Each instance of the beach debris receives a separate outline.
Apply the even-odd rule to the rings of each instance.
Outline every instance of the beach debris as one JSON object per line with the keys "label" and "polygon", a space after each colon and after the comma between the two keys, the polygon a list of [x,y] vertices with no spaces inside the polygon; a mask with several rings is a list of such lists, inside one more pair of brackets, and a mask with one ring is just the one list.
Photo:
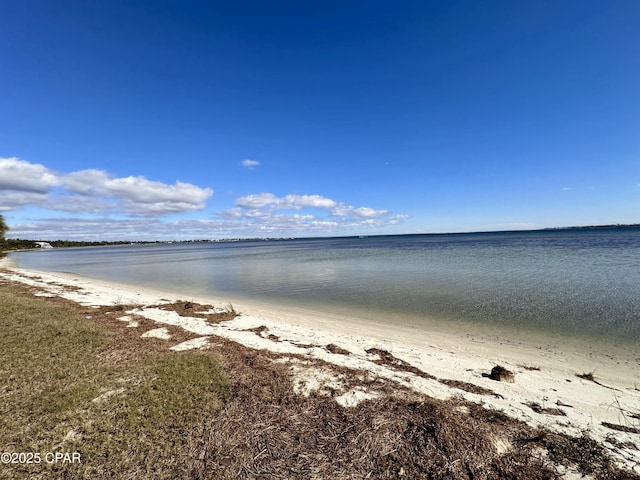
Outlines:
{"label": "beach debris", "polygon": [[608,389],[615,390],[619,390],[609,386],[603,384],[595,379],[593,370],[592,372],[585,373],[581,374],[576,374],[576,377],[589,381],[590,381],[598,385]]}
{"label": "beach debris", "polygon": [[515,381],[515,377],[514,373],[499,365],[497,365],[492,368],[491,373],[487,376],[491,379],[497,381],[502,381],[512,383]]}
{"label": "beach debris", "polygon": [[445,379],[438,379],[439,382],[450,387],[465,391],[471,393],[483,395],[496,395],[495,391],[474,384],[457,380]]}
{"label": "beach debris", "polygon": [[524,365],[518,365],[522,368],[529,371],[540,371],[541,369],[540,367],[536,366],[528,365]]}
{"label": "beach debris", "polygon": [[155,307],[163,310],[176,312],[179,316],[194,318],[201,318],[210,323],[218,323],[235,318],[238,314],[230,304],[220,307],[215,307],[209,304],[204,305],[189,301],[180,300],[170,303],[160,304]]}
{"label": "beach debris", "polygon": [[541,414],[561,416],[566,416],[565,412],[558,408],[554,408],[544,407],[536,402],[529,402],[525,404],[530,408],[536,413]]}
{"label": "beach debris", "polygon": [[576,373],[576,377],[590,381],[595,382],[597,382],[596,381],[593,374],[595,372],[587,372],[589,373],[577,374]]}
{"label": "beach debris", "polygon": [[268,327],[267,327],[263,325],[260,326],[248,329],[243,330],[245,331],[252,332],[256,334],[257,336],[274,341],[280,341],[280,338],[274,334],[268,333],[269,331]]}
{"label": "beach debris", "polygon": [[606,427],[615,430],[628,433],[640,434],[640,429],[638,428],[627,426],[606,422],[602,422],[601,424]]}
{"label": "beach debris", "polygon": [[329,352],[334,354],[349,355],[352,353],[350,351],[336,345],[332,343],[329,344],[324,348]]}
{"label": "beach debris", "polygon": [[387,350],[376,348],[371,348],[364,351],[371,355],[377,355],[379,359],[373,360],[376,364],[388,366],[396,370],[411,373],[423,378],[435,380],[436,377],[423,371],[403,360],[396,357]]}

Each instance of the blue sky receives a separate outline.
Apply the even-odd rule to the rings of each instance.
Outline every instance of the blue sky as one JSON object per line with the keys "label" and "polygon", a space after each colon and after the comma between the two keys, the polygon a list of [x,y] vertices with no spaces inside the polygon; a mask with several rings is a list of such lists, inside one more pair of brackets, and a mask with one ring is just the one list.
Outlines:
{"label": "blue sky", "polygon": [[475,231],[640,222],[640,3],[635,1],[320,1],[134,1],[4,0],[0,40],[0,210],[11,229],[8,237],[48,239],[193,239],[241,237],[347,235]]}

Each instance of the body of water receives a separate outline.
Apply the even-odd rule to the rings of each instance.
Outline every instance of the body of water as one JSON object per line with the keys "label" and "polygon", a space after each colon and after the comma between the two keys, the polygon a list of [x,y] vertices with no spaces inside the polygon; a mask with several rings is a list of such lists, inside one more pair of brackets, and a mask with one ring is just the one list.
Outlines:
{"label": "body of water", "polygon": [[388,322],[457,322],[577,335],[581,334],[640,342],[640,228],[598,228],[521,232],[333,238],[266,241],[156,244],[75,248],[10,253],[20,267],[52,271],[71,272],[92,277],[161,288],[196,296],[205,295],[289,305],[336,313],[357,312],[358,316]]}

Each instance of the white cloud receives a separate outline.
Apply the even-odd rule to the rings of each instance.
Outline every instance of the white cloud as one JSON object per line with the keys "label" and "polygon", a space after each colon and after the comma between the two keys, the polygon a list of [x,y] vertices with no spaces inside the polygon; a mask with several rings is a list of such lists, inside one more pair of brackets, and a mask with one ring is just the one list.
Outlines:
{"label": "white cloud", "polygon": [[241,163],[242,166],[250,170],[252,170],[256,167],[260,165],[259,161],[248,159],[244,159]]}
{"label": "white cloud", "polygon": [[84,170],[69,174],[65,178],[65,185],[67,189],[78,194],[120,199],[126,211],[138,213],[161,214],[200,209],[204,208],[206,200],[213,195],[213,190],[209,188],[201,188],[191,184],[178,181],[173,185],[152,181],[140,176],[136,177],[131,176],[120,178],[116,178],[101,170]]}
{"label": "white cloud", "polygon": [[25,192],[44,193],[48,192],[54,186],[59,185],[60,181],[57,175],[52,171],[40,164],[35,164],[16,158],[4,158],[0,157],[0,189]]}
{"label": "white cloud", "polygon": [[10,211],[23,206],[32,205],[45,205],[49,196],[45,193],[39,193],[26,191],[6,190],[0,190],[0,211]]}
{"label": "white cloud", "polygon": [[222,218],[231,219],[239,219],[243,217],[245,212],[242,208],[232,208],[221,213],[220,215]]}
{"label": "white cloud", "polygon": [[306,207],[319,208],[323,208],[327,209],[336,206],[337,202],[331,199],[318,195],[302,195],[291,194],[287,195],[276,203],[277,208],[284,208],[301,209]]}
{"label": "white cloud", "polygon": [[235,204],[240,207],[245,208],[260,208],[272,204],[276,203],[279,199],[274,194],[268,193],[261,193],[259,194],[253,194],[241,197],[236,200]]}
{"label": "white cloud", "polygon": [[[237,199],[234,208],[221,213],[221,218],[241,222],[246,226],[264,232],[278,232],[284,236],[323,234],[344,230],[368,229],[397,224],[406,219],[407,215],[393,215],[387,210],[379,210],[368,207],[354,207],[320,195],[309,195],[291,194],[281,197],[268,192],[243,196]],[[306,209],[323,210],[327,213],[315,215],[299,213],[276,213],[280,210],[294,210],[299,211]]]}
{"label": "white cloud", "polygon": [[278,209],[295,209],[297,210],[308,207],[315,208],[331,208],[337,205],[337,202],[328,198],[318,195],[304,195],[290,194],[280,198],[271,193],[261,193],[259,194],[253,194],[241,197],[236,200],[235,204],[240,207],[245,208],[261,208],[267,206]]}
{"label": "white cloud", "polygon": [[340,217],[344,217],[353,216],[361,218],[381,217],[389,214],[389,210],[377,210],[367,207],[357,207],[349,206],[344,204],[340,204],[335,207],[332,211],[332,215]]}
{"label": "white cloud", "polygon": [[339,223],[334,221],[326,221],[322,220],[324,221],[312,221],[311,224],[315,227],[320,227],[324,228],[333,229],[337,228],[339,225]]}
{"label": "white cloud", "polygon": [[15,215],[9,215],[11,238],[113,240],[200,239],[226,237],[281,236],[306,236],[334,234],[358,234],[362,231],[394,225],[404,220],[406,216],[393,214],[389,211],[363,206],[352,206],[318,194],[291,194],[280,196],[266,192],[242,196],[235,201],[235,206],[208,219],[167,222],[161,220],[161,216],[203,209],[214,190],[179,181],[168,184],[141,176],[118,177],[100,169],[88,169],[59,174],[44,166],[15,158],[0,158],[0,212],[7,212],[29,206],[44,208],[52,212],[65,212],[64,217],[40,219],[26,221]]}
{"label": "white cloud", "polygon": [[67,190],[71,192],[86,195],[105,196],[106,192],[103,188],[104,184],[109,181],[110,176],[105,171],[94,169],[87,169],[73,172],[64,176],[65,185]]}
{"label": "white cloud", "polygon": [[113,213],[154,216],[201,209],[205,207],[206,200],[213,195],[213,190],[178,181],[173,185],[151,180],[141,176],[133,176],[118,178],[104,171],[95,169],[80,170],[66,174],[57,174],[41,165],[14,158],[0,158],[0,209],[5,211],[27,205],[35,205],[54,210],[93,213]]}
{"label": "white cloud", "polygon": [[116,201],[102,198],[96,198],[79,195],[61,195],[49,197],[47,203],[42,206],[51,210],[80,213],[99,214],[108,214],[117,213],[122,210],[118,205]]}

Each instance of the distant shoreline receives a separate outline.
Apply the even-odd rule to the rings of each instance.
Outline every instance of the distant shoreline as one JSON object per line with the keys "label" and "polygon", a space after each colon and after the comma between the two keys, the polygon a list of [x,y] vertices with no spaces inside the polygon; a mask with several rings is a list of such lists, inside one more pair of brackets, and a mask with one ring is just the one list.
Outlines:
{"label": "distant shoreline", "polygon": [[[640,229],[640,223],[636,224],[618,224],[579,226],[548,227],[533,229],[484,230],[478,231],[440,232],[389,234],[368,234],[333,236],[293,237],[256,237],[209,239],[186,239],[182,240],[176,239],[134,240],[100,241],[102,240],[88,241],[60,240],[44,239],[32,240],[16,238],[7,238],[6,242],[49,242],[56,248],[84,247],[89,246],[108,246],[138,244],[194,243],[240,242],[273,241],[336,239],[400,237],[411,236],[443,236],[466,235],[501,234],[518,233],[530,233],[556,231],[602,230],[611,229]],[[2,252],[18,251],[32,249],[40,249],[38,247],[21,248],[0,250]]]}

